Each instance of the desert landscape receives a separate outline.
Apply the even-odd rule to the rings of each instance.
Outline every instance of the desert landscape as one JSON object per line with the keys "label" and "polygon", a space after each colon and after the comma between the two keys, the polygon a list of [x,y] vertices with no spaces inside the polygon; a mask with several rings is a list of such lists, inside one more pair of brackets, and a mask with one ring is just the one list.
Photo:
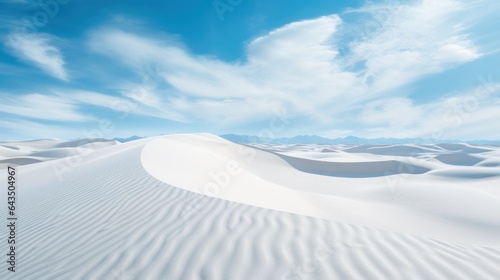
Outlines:
{"label": "desert landscape", "polygon": [[[500,272],[500,215],[500,147],[491,145],[450,144],[350,145],[237,144],[211,134],[178,134],[148,138],[124,143],[102,139],[84,139],[71,141],[43,140],[0,143],[0,181],[6,181],[7,165],[16,166],[18,190],[18,270],[14,275],[5,269],[0,271],[0,279],[497,279]],[[0,192],[1,207],[6,209],[6,192]],[[6,240],[6,231],[0,231],[0,239]],[[6,219],[6,211],[1,211],[1,218]],[[8,251],[4,241],[1,250]]]}
{"label": "desert landscape", "polygon": [[496,0],[368,0],[351,1],[257,0],[116,1],[76,0],[4,0],[0,5],[0,217],[0,280],[500,280],[500,50],[500,2]]}

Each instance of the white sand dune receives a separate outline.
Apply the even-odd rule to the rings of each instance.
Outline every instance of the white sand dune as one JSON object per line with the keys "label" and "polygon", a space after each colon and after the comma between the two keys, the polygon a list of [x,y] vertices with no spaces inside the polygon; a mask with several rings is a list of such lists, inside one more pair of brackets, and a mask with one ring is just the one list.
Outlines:
{"label": "white sand dune", "polygon": [[[500,147],[464,146],[403,145],[391,152],[389,147],[367,147],[311,145],[306,146],[276,145],[256,148],[238,145],[209,134],[159,136],[122,144],[96,140],[92,146],[100,148],[81,147],[89,144],[84,142],[41,144],[1,143],[1,160],[18,159],[28,155],[52,160],[18,166],[19,197],[18,264],[16,273],[7,272],[5,261],[0,269],[0,279],[326,279],[498,279],[500,272],[500,171],[492,163],[498,162]],[[474,164],[457,165],[436,157],[448,154],[462,154],[483,160]],[[459,176],[466,171],[472,173],[489,171],[493,176],[477,178]],[[6,191],[0,193],[0,209],[6,209]],[[11,147],[18,147],[24,154],[9,153]],[[1,230],[0,240],[6,240],[6,230]],[[6,173],[3,169],[0,180],[6,183]],[[6,253],[6,242],[1,242],[0,249]],[[6,211],[0,211],[0,217],[5,221]]]}
{"label": "white sand dune", "polygon": [[47,139],[16,142],[0,142],[0,169],[5,169],[8,163],[19,165],[24,165],[47,161],[55,159],[63,158],[90,153],[90,152],[118,144],[116,140],[97,139],[83,139],[68,141],[64,141],[52,139]]}

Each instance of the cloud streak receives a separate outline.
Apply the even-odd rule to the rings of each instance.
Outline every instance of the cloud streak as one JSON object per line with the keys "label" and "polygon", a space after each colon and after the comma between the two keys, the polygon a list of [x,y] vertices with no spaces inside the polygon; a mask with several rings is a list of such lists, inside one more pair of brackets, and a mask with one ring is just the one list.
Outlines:
{"label": "cloud streak", "polygon": [[32,64],[41,69],[48,74],[61,80],[68,81],[68,75],[64,67],[65,62],[61,50],[54,45],[55,37],[49,35],[44,33],[20,33],[14,32],[7,35],[6,40],[6,46],[12,50],[12,53],[20,59]]}
{"label": "cloud streak", "polygon": [[[445,97],[446,92],[439,92],[436,97],[423,103],[417,102],[412,90],[419,80],[481,58],[491,52],[491,47],[486,51],[474,36],[475,18],[479,14],[474,4],[456,0],[399,2],[368,4],[356,10],[289,23],[248,41],[244,47],[244,54],[238,62],[227,62],[215,57],[192,53],[175,39],[146,29],[144,24],[131,28],[128,20],[114,21],[88,31],[82,53],[89,56],[92,64],[89,68],[104,72],[106,77],[99,81],[105,88],[87,88],[83,90],[69,86],[65,89],[48,89],[44,95],[32,94],[7,98],[5,104],[0,105],[0,112],[40,120],[47,120],[88,122],[91,118],[81,112],[120,112],[124,115],[147,119],[151,118],[179,126],[205,127],[210,131],[229,131],[233,128],[252,128],[267,122],[279,112],[286,111],[290,118],[289,133],[306,131],[328,135],[351,133],[365,137],[430,137],[434,132],[454,125],[446,115],[449,103],[464,95],[464,91]],[[17,57],[38,67],[47,73],[61,80],[69,81],[61,49],[56,46],[57,38],[46,34],[25,35],[20,33],[12,33],[7,36],[7,44]],[[486,116],[493,117],[498,102],[493,93],[470,118],[463,118],[461,126],[471,128]],[[453,130],[450,136],[466,137],[466,131]],[[61,117],[50,115],[50,111],[61,111]],[[86,75],[82,70],[78,76]]]}
{"label": "cloud streak", "polygon": [[57,96],[35,93],[31,94],[19,95],[14,97],[3,94],[2,99],[3,102],[0,105],[0,112],[32,119],[67,122],[82,122],[91,120],[90,117],[78,111],[78,105],[68,99],[64,99]]}
{"label": "cloud streak", "polygon": [[[256,121],[268,118],[276,107],[285,107],[294,115],[327,125],[334,125],[348,112],[359,110],[368,102],[394,94],[395,90],[426,76],[481,57],[479,49],[467,35],[467,27],[456,22],[468,7],[463,2],[451,0],[435,1],[425,0],[408,4],[370,5],[351,13],[369,13],[373,18],[382,8],[390,12],[375,30],[348,41],[341,41],[339,37],[343,30],[352,29],[351,23],[342,20],[341,15],[332,15],[291,23],[250,41],[246,47],[246,58],[241,63],[228,63],[214,58],[192,54],[178,45],[156,39],[152,36],[142,35],[108,27],[95,30],[90,37],[89,46],[96,52],[113,57],[137,72],[153,64],[166,85],[162,88],[149,92],[147,106],[168,108],[174,115],[181,115],[193,121],[203,120],[227,125]],[[385,108],[397,112],[410,105],[402,96]],[[374,119],[360,118],[367,125],[377,125]],[[340,55],[340,44],[350,47]]]}
{"label": "cloud streak", "polygon": [[494,131],[500,131],[500,125],[491,121],[500,117],[500,83],[486,83],[462,93],[457,93],[439,98],[434,102],[422,104],[415,104],[410,98],[393,98],[377,100],[366,104],[359,117],[360,121],[370,126],[361,136],[376,137],[385,137],[389,134],[393,137],[416,137],[433,138],[437,140],[448,139],[464,139],[473,140],[486,131],[489,139],[500,139],[500,134]]}

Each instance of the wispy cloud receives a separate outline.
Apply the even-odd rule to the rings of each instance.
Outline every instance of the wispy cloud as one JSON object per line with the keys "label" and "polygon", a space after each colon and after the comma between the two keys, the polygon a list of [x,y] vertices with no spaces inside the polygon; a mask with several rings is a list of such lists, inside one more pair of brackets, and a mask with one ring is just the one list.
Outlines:
{"label": "wispy cloud", "polygon": [[[155,32],[147,29],[147,24],[124,17],[118,17],[104,25],[89,31],[82,52],[88,56],[92,69],[105,73],[99,82],[100,88],[88,86],[83,90],[78,89],[80,84],[68,84],[66,89],[46,89],[45,93],[15,96],[7,95],[6,101],[0,105],[0,112],[40,120],[74,121],[85,122],[92,118],[82,113],[95,110],[104,115],[110,111],[119,111],[135,117],[154,117],[158,121],[168,120],[172,123],[195,124],[212,130],[240,127],[251,127],[267,121],[284,108],[289,116],[294,116],[289,131],[323,131],[325,135],[344,135],[351,133],[361,136],[376,137],[397,136],[404,137],[427,136],[435,130],[444,128],[450,123],[439,124],[428,119],[443,120],[442,113],[452,98],[439,96],[422,104],[415,101],[411,94],[414,83],[426,77],[478,59],[492,52],[491,45],[486,51],[481,41],[474,37],[478,14],[475,4],[459,0],[369,3],[360,8],[337,14],[293,22],[250,40],[245,44],[243,57],[237,62],[229,62],[213,57],[193,53],[180,43],[177,37]],[[6,44],[17,57],[35,65],[49,74],[62,80],[69,80],[58,38],[45,34],[23,34],[14,32],[6,36]],[[493,116],[495,100],[493,94],[475,115],[463,121],[464,126],[476,122],[484,116]],[[92,59],[106,61],[105,66]],[[49,112],[62,112],[58,116]]]}
{"label": "wispy cloud", "polygon": [[[92,34],[90,45],[95,51],[116,57],[125,64],[137,70],[142,69],[150,64],[158,65],[158,74],[170,88],[168,96],[163,95],[153,99],[166,100],[173,105],[172,109],[195,118],[231,123],[237,121],[264,118],[272,114],[273,108],[286,104],[297,110],[306,110],[313,112],[313,103],[308,106],[301,100],[302,92],[308,91],[319,96],[319,91],[332,93],[330,86],[345,90],[354,83],[355,77],[352,73],[340,73],[333,63],[336,51],[328,45],[328,39],[334,32],[340,20],[336,15],[317,19],[293,23],[254,40],[248,46],[247,62],[243,64],[232,64],[208,57],[192,55],[182,48],[144,36],[126,32],[116,29],[101,29]],[[308,80],[303,79],[304,75],[316,70],[319,75],[310,75]],[[132,51],[140,48],[141,52]]]}
{"label": "wispy cloud", "polygon": [[186,121],[182,116],[168,110],[169,109],[164,106],[169,104],[168,101],[159,100],[155,94],[142,85],[130,83],[127,84],[127,89],[116,89],[121,94],[117,96],[105,94],[97,92],[70,89],[62,90],[55,90],[54,93],[60,98],[76,104],[87,105],[104,108],[113,111],[125,113],[121,115],[134,115],[151,117],[159,119],[167,119],[181,122]]}
{"label": "wispy cloud", "polygon": [[68,122],[82,122],[92,120],[89,116],[80,112],[76,103],[70,100],[51,95],[34,93],[32,94],[28,94],[12,96],[5,94],[1,94],[2,102],[0,105],[0,112],[32,119],[33,119]]}
{"label": "wispy cloud", "polygon": [[13,138],[9,139],[0,139],[3,141],[24,139],[28,140],[37,139],[53,138],[64,139],[70,139],[76,137],[74,136],[84,137],[85,135],[83,131],[73,126],[69,127],[61,125],[49,124],[39,122],[35,121],[26,120],[21,118],[3,118],[0,122],[0,126],[3,128],[14,132],[14,135],[16,135],[16,139]]}
{"label": "wispy cloud", "polygon": [[68,75],[64,67],[65,62],[61,50],[55,45],[56,37],[43,33],[22,33],[14,32],[7,35],[5,42],[6,46],[11,49],[13,54],[19,58],[38,67],[48,74],[62,80],[68,80]]}
{"label": "wispy cloud", "polygon": [[374,15],[381,14],[372,24],[363,28],[370,30],[361,37],[351,43],[351,53],[346,62],[351,65],[359,64],[364,65],[362,75],[363,79],[376,92],[395,88],[413,81],[426,75],[442,71],[457,64],[463,63],[477,58],[481,55],[479,49],[469,38],[467,31],[471,26],[460,24],[472,6],[461,1],[451,0],[436,1],[424,0],[405,5],[395,4],[369,5],[357,11]]}
{"label": "wispy cloud", "polygon": [[[240,63],[228,63],[214,58],[192,54],[177,44],[156,39],[152,36],[127,32],[116,28],[107,27],[94,31],[90,37],[89,46],[95,51],[117,59],[137,72],[149,65],[155,65],[166,86],[163,91],[157,90],[148,93],[148,99],[143,102],[145,106],[165,107],[191,120],[200,119],[222,123],[249,122],[267,118],[276,107],[285,106],[291,114],[328,124],[342,119],[346,112],[354,112],[372,100],[385,98],[395,90],[427,75],[439,72],[480,57],[480,50],[467,35],[468,26],[460,23],[460,16],[467,12],[468,5],[456,0],[431,1],[426,0],[405,4],[371,4],[350,13],[367,13],[373,16],[381,9],[386,9],[390,12],[374,31],[342,42],[339,34],[352,28],[352,24],[361,24],[343,21],[339,15],[324,16],[315,19],[293,22],[250,41],[246,47],[246,59]],[[399,112],[409,105],[403,96],[386,105],[385,110]],[[340,54],[340,45],[349,46],[348,50]],[[376,125],[376,117],[365,124]]]}
{"label": "wispy cloud", "polygon": [[486,139],[496,139],[500,138],[500,124],[490,121],[500,117],[500,83],[490,83],[481,85],[467,91],[438,98],[433,102],[421,104],[415,104],[410,98],[393,98],[377,100],[366,104],[360,114],[359,120],[368,128],[363,132],[363,136],[372,137],[385,137],[389,135],[396,137],[419,137],[443,139],[477,139],[479,135],[487,135],[482,137]]}

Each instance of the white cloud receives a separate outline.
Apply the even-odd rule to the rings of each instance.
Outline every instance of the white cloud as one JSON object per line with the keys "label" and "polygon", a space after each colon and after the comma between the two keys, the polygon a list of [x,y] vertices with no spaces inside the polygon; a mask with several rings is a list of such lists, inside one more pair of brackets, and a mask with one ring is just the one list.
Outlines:
{"label": "white cloud", "polygon": [[50,75],[62,80],[68,80],[68,76],[64,66],[65,62],[62,54],[59,48],[54,45],[54,37],[44,33],[35,33],[31,34],[23,33],[9,33],[6,38],[6,46],[13,50],[13,54],[19,58],[35,65]]}
{"label": "white cloud", "polygon": [[181,122],[186,121],[183,117],[160,106],[168,104],[155,99],[157,96],[147,89],[139,85],[128,84],[129,86],[127,90],[122,90],[122,96],[115,96],[91,91],[73,90],[60,90],[54,91],[59,98],[78,104],[83,104],[110,109],[110,110],[122,113],[119,118],[129,117],[127,115],[137,115],[153,117],[163,119],[173,120]]}
{"label": "white cloud", "polygon": [[[469,34],[474,22],[474,4],[456,0],[424,0],[403,4],[398,3],[372,4],[338,15],[325,16],[291,23],[250,41],[245,48],[246,56],[241,62],[229,63],[216,58],[192,54],[174,40],[146,32],[140,34],[109,27],[96,30],[90,34],[89,45],[93,51],[115,58],[138,74],[138,81],[125,84],[120,91],[123,97],[138,104],[133,113],[179,121],[188,121],[225,126],[258,122],[272,117],[277,108],[284,108],[300,120],[301,125],[312,124],[321,131],[326,127],[335,128],[338,123],[351,123],[364,127],[365,137],[407,137],[428,136],[436,129],[444,129],[448,126],[432,120],[443,119],[440,114],[451,100],[442,99],[426,104],[415,104],[404,87],[419,79],[476,59],[484,55]],[[347,13],[368,13],[369,22],[342,20]],[[159,81],[151,88],[143,81],[151,78],[142,70],[152,66]],[[486,104],[480,111],[489,112],[490,105]],[[483,113],[478,113],[467,122],[471,123]],[[351,30],[357,30],[360,36],[353,36]],[[343,132],[333,129],[332,133]]]}
{"label": "white cloud", "polygon": [[347,61],[349,65],[361,64],[365,65],[363,79],[369,83],[375,92],[393,89],[427,75],[442,71],[456,64],[465,62],[480,57],[479,50],[468,37],[466,33],[468,26],[461,24],[474,4],[469,4],[456,0],[424,0],[404,5],[397,4],[375,5],[363,8],[358,12],[368,12],[373,15],[382,14],[364,26],[365,35],[352,43],[351,55]]}
{"label": "white cloud", "polygon": [[360,121],[366,126],[371,127],[364,132],[362,136],[367,137],[385,137],[389,134],[393,137],[418,137],[440,139],[466,139],[471,140],[480,138],[485,139],[500,139],[500,123],[493,121],[500,118],[500,84],[496,83],[482,84],[468,91],[447,96],[432,102],[416,105],[408,98],[397,98],[380,100],[366,105],[361,112]]}
{"label": "white cloud", "polygon": [[468,43],[466,40],[462,45],[458,44],[450,43],[452,44],[447,44],[441,47],[436,54],[435,59],[445,62],[462,62],[472,60],[478,58],[479,54],[475,50],[475,48],[471,47],[467,47],[463,45]]}
{"label": "white cloud", "polygon": [[411,100],[407,98],[393,98],[391,99],[382,99],[368,103],[360,117],[361,121],[365,124],[370,126],[377,125],[387,125],[395,129],[402,129],[413,124],[422,118],[422,111],[420,107],[413,105]]}
{"label": "white cloud", "polygon": [[34,94],[29,94],[13,96],[3,96],[0,106],[0,112],[34,119],[60,121],[74,121],[81,122],[90,120],[92,118],[78,111],[78,106],[73,102],[67,99],[61,98],[57,96],[52,96],[43,94],[33,93]]}
{"label": "white cloud", "polygon": [[[46,139],[47,137],[61,139],[69,139],[77,137],[85,137],[85,130],[76,128],[74,126],[70,127],[60,125],[46,124],[40,122],[32,121],[27,120],[18,118],[9,118],[7,119],[3,118],[0,122],[0,127],[14,132],[16,139],[12,138],[10,140],[19,140],[24,139],[28,140],[39,139]],[[4,141],[8,141],[9,139],[1,139]]]}
{"label": "white cloud", "polygon": [[[169,96],[154,96],[150,93],[147,100],[167,100],[167,106],[193,120],[216,121],[229,124],[237,122],[266,118],[272,115],[273,109],[285,105],[294,111],[310,114],[317,114],[314,109],[316,105],[336,94],[341,94],[353,85],[356,79],[355,74],[341,71],[334,62],[337,52],[329,40],[340,23],[338,16],[332,16],[292,23],[252,41],[248,46],[247,62],[242,64],[225,63],[217,59],[190,54],[180,47],[146,37],[114,29],[104,29],[94,32],[91,37],[90,45],[95,51],[116,57],[137,71],[151,64],[158,65],[156,74],[163,79],[171,88]],[[304,102],[303,95],[306,91],[312,97]],[[318,74],[311,75],[311,70]]]}

